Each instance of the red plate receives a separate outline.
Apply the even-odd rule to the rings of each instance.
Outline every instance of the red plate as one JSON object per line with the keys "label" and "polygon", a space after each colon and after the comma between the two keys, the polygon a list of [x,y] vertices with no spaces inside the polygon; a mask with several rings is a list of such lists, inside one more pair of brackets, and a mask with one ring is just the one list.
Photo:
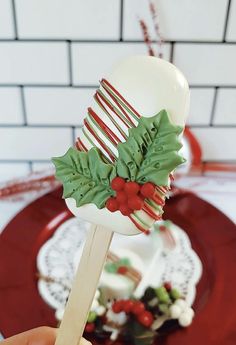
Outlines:
{"label": "red plate", "polygon": [[[236,278],[235,274],[236,264],[236,226],[223,214],[211,205],[192,194],[186,193],[174,197],[169,200],[165,208],[165,217],[171,220],[185,230],[190,237],[193,247],[200,257],[203,264],[203,275],[197,289],[197,297],[194,307],[196,312],[196,316],[193,323],[189,328],[177,330],[160,343],[167,345],[232,345],[236,343]],[[41,298],[38,293],[35,263],[35,258],[40,247],[53,233],[60,223],[72,216],[66,209],[64,201],[60,197],[61,191],[55,191],[38,199],[21,211],[6,227],[0,238],[0,331],[7,337],[25,330],[42,325],[56,326],[54,312]]]}

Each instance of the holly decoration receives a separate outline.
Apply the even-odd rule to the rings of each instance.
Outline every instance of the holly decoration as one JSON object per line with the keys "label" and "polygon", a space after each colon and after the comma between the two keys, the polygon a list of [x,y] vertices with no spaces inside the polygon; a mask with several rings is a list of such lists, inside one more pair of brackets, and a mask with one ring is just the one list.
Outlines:
{"label": "holly decoration", "polygon": [[129,267],[131,267],[131,264],[129,259],[127,258],[122,258],[115,262],[109,262],[105,264],[105,270],[106,272],[115,274],[117,273],[123,275],[125,275],[127,272]]}
{"label": "holly decoration", "polygon": [[128,216],[135,211],[142,209],[145,198],[153,198],[155,191],[155,186],[168,186],[170,173],[180,164],[185,161],[178,153],[182,145],[179,140],[179,136],[183,129],[174,125],[170,122],[167,111],[163,110],[156,115],[149,118],[141,117],[137,126],[129,129],[129,135],[126,141],[117,145],[118,155],[116,162],[113,164],[105,162],[104,158],[98,148],[92,148],[87,152],[83,152],[70,148],[65,155],[61,157],[53,158],[53,162],[56,168],[56,177],[63,183],[63,198],[75,198],[77,208],[86,204],[93,203],[100,209],[106,206],[109,211],[113,212],[120,211],[123,215]]}
{"label": "holly decoration", "polygon": [[105,163],[102,159],[100,151],[96,148],[92,148],[87,152],[82,152],[71,147],[63,157],[53,158],[53,162],[56,167],[56,176],[63,184],[63,198],[74,198],[76,202],[77,207],[90,203],[94,203],[99,209],[103,208],[108,198],[115,194],[110,185],[111,182],[116,175],[116,170],[114,165]]}
{"label": "holly decoration", "polygon": [[145,309],[145,307],[144,303],[140,301],[130,300],[118,300],[113,303],[112,308],[113,312],[115,313],[126,312],[127,314],[131,314],[135,316],[136,320],[142,325],[149,328],[152,324],[154,320],[153,316],[150,312]]}
{"label": "holly decoration", "polygon": [[[149,287],[145,290],[143,297],[139,300],[133,298],[127,299],[114,300],[112,304],[107,311],[111,309],[114,314],[115,314],[113,323],[115,328],[115,320],[119,320],[119,315],[126,314],[127,320],[122,326],[118,326],[121,342],[124,343],[138,345],[151,345],[156,337],[164,332],[165,334],[169,327],[176,327],[178,324],[184,327],[189,326],[194,315],[193,311],[182,298],[180,292],[172,286],[171,282],[166,282],[157,288]],[[90,311],[85,328],[86,336],[94,335],[96,339],[101,339],[107,344],[106,340],[109,335],[105,326],[107,323],[106,313],[102,316],[98,316],[94,311]],[[163,325],[163,332],[162,328],[156,327],[155,323],[159,317],[166,317],[167,323]],[[125,267],[125,263],[129,264],[127,258],[120,259],[120,267]]]}

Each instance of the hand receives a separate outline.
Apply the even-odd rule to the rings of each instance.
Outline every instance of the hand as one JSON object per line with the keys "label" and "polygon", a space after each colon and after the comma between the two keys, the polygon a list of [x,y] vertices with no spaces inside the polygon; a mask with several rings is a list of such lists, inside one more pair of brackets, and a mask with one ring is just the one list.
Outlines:
{"label": "hand", "polygon": [[[55,343],[57,333],[57,329],[48,327],[39,327],[19,334],[12,337],[8,338],[1,342],[0,343],[2,345],[54,345]],[[80,345],[91,345],[91,343],[82,338]]]}

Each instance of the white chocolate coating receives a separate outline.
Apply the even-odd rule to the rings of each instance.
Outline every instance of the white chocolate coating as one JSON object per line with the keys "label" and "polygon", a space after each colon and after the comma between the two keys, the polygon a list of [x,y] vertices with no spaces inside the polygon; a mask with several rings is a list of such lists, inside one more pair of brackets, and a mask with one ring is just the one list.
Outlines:
{"label": "white chocolate coating", "polygon": [[[135,56],[124,60],[117,65],[106,78],[126,99],[142,116],[149,117],[155,115],[162,109],[166,109],[173,123],[179,125],[183,126],[187,117],[189,105],[189,89],[187,81],[181,72],[172,64],[164,60],[155,57],[143,56]],[[86,221],[108,228],[116,232],[128,235],[132,235],[140,233],[140,232],[129,218],[123,215],[118,211],[112,213],[105,208],[100,210],[93,204],[88,204],[80,207],[76,207],[75,200],[69,197],[66,201],[68,207],[73,214],[80,217]],[[138,215],[151,226],[154,220],[143,211],[138,211]],[[92,106],[102,119],[111,127],[110,123],[106,122],[106,117],[94,102]],[[92,146],[82,133],[81,138],[86,144],[89,149]],[[103,139],[109,148],[111,144],[104,138]]]}

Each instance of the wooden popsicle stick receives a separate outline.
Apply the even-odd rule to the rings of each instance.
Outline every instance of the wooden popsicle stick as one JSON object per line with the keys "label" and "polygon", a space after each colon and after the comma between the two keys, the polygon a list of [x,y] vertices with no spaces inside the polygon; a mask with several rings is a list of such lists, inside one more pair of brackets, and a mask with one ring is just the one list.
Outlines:
{"label": "wooden popsicle stick", "polygon": [[104,228],[100,226],[92,225],[89,232],[83,251],[83,252],[75,278],[72,287],[61,324],[59,330],[55,345],[79,345],[84,329],[90,309],[96,290],[103,267],[109,248],[113,233],[111,230]]}

